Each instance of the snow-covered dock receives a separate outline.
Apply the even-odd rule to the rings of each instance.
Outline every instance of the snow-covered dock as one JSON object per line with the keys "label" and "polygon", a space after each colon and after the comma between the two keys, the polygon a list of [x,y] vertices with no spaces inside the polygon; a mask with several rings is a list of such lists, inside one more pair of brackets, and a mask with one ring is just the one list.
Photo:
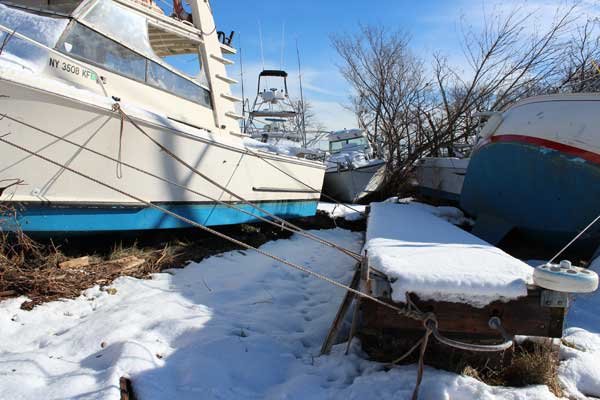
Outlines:
{"label": "snow-covered dock", "polygon": [[[393,203],[373,203],[369,215],[366,242],[364,248],[367,254],[366,261],[370,273],[363,275],[362,290],[386,302],[400,306],[406,306],[408,295],[421,312],[434,314],[441,334],[471,342],[484,344],[501,342],[503,338],[498,329],[491,327],[490,322],[494,318],[510,336],[522,335],[558,338],[562,336],[567,301],[559,302],[565,296],[533,286],[533,268],[447,221],[459,219],[458,210],[449,208],[438,208],[416,203],[401,204]],[[363,301],[361,307],[362,322],[358,331],[365,350],[377,359],[393,359],[407,350],[423,335],[424,327],[422,321],[405,317],[375,302]],[[556,302],[545,300],[559,298]]]}
{"label": "snow-covered dock", "polygon": [[440,209],[417,203],[400,204],[390,203],[373,203],[368,221],[367,240],[365,246],[371,266],[387,275],[392,281],[392,300],[396,302],[404,302],[406,293],[410,292],[425,300],[431,300],[467,303],[477,307],[482,307],[496,300],[504,301],[516,299],[527,295],[527,285],[532,283],[532,267],[445,220],[439,217]]}

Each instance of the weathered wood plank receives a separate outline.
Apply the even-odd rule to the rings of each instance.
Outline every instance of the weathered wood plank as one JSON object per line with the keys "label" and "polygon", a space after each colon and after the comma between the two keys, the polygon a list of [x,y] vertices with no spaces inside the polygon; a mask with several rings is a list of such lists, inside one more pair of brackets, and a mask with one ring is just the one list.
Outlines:
{"label": "weathered wood plank", "polygon": [[[355,295],[350,292],[346,291],[345,295],[342,301],[324,342],[321,349],[321,355],[325,354],[329,354],[349,308]],[[360,269],[357,265],[349,288],[357,289],[360,281]]]}
{"label": "weathered wood plank", "polygon": [[[440,332],[453,336],[457,335],[465,337],[481,338],[490,337],[499,337],[499,333],[488,326],[489,319],[493,316],[500,316],[504,328],[511,334],[550,337],[561,337],[565,309],[541,307],[540,302],[541,290],[533,290],[525,297],[507,302],[494,302],[483,308],[476,308],[466,304],[458,303],[423,301],[415,297],[415,303],[422,311],[435,313],[438,319]],[[370,329],[387,330],[422,331],[423,327],[420,322],[405,318],[384,307],[372,302],[364,302],[362,307],[363,327]]]}

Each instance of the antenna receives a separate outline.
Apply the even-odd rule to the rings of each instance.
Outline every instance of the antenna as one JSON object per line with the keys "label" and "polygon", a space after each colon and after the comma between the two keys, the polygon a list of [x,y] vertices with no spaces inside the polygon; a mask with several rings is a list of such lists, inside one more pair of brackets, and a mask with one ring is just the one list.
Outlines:
{"label": "antenna", "polygon": [[298,39],[296,39],[296,45],[298,65],[298,73],[300,93],[301,115],[301,125],[302,131],[301,133],[303,142],[303,146],[306,147],[307,143],[306,131],[305,122],[305,106],[303,96],[302,76],[301,71],[300,53],[299,50]]}
{"label": "antenna", "polygon": [[280,69],[283,70],[284,63],[284,59],[285,39],[285,21],[283,21],[282,24],[282,31],[281,48],[281,52]]}
{"label": "antenna", "polygon": [[259,34],[260,47],[261,53],[262,69],[264,70],[265,69],[264,52],[263,43],[262,30],[260,20],[257,20],[258,24]]}

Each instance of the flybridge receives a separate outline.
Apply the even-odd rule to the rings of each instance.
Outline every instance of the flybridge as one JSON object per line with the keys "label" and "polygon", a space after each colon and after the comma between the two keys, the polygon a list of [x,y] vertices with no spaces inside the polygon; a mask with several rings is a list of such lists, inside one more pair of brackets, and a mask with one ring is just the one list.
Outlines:
{"label": "flybridge", "polygon": [[[231,94],[230,84],[237,82],[228,77],[225,66],[234,63],[223,56],[236,51],[221,40],[222,33],[216,31],[210,8],[206,2],[192,2],[194,24],[168,17],[152,2],[139,2],[127,0],[69,0],[57,3],[49,1],[32,2],[28,0],[9,3],[8,13],[0,17],[1,29],[9,34],[13,30],[30,38],[35,42],[53,30],[51,35],[40,43],[51,53],[40,57],[44,50],[35,50],[34,55],[15,50],[17,39],[7,40],[7,52],[17,52],[20,59],[26,59],[28,69],[97,93],[123,99],[134,97],[146,107],[164,113],[175,120],[211,131],[240,136],[235,103],[241,100]],[[33,23],[13,25],[15,9],[25,11],[16,17],[28,19]],[[183,63],[177,62],[176,57],[185,57],[185,72],[177,68]],[[46,19],[43,23],[33,21],[33,15],[43,15]],[[174,96],[163,100],[164,92]],[[98,85],[92,80],[95,75]],[[39,63],[45,58],[45,65]]]}

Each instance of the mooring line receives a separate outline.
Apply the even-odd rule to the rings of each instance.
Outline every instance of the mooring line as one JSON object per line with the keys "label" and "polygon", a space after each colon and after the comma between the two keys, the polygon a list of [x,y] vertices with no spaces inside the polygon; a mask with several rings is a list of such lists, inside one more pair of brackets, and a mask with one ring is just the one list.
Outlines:
{"label": "mooring line", "polygon": [[[362,298],[368,299],[382,306],[392,310],[404,317],[423,322],[424,328],[431,331],[438,340],[450,346],[463,349],[471,345],[444,338],[437,330],[437,317],[431,312],[425,313],[414,307],[409,302],[406,307],[398,307],[359,290],[354,289],[333,279],[253,246],[192,220],[151,202],[143,199],[70,167],[8,140],[4,136],[0,136],[0,141],[24,152],[68,171],[132,199],[164,213],[190,225],[198,228],[246,249],[255,251],[260,254],[314,277],[322,280]],[[470,349],[476,351],[501,351],[498,346],[504,346],[504,343],[500,345],[478,345]],[[494,324],[490,323],[490,328],[501,331],[501,324],[499,318]]]}
{"label": "mooring line", "polygon": [[[1,136],[0,141],[22,151],[88,180],[118,193],[188,224],[198,228],[248,250],[252,250],[262,255],[315,278],[319,279],[353,294],[358,297],[370,300],[397,313],[401,316],[422,322],[425,330],[425,335],[419,343],[421,345],[417,370],[417,378],[412,398],[416,400],[417,398],[424,371],[424,358],[430,335],[434,336],[439,342],[451,347],[465,350],[494,352],[503,351],[512,346],[512,340],[508,340],[500,345],[475,345],[460,342],[446,338],[439,333],[437,318],[434,313],[424,313],[411,305],[409,301],[406,307],[399,307],[356,289],[350,287],[324,275],[234,238],[169,210],[88,175],[10,141],[6,140],[5,136]],[[502,329],[501,322],[498,318],[493,325],[490,319],[490,328],[498,330],[505,336],[506,332]],[[161,147],[163,146],[157,143]]]}
{"label": "mooring line", "polygon": [[160,211],[170,216],[214,235],[246,249],[255,251],[260,254],[314,277],[322,280],[356,295],[370,300],[376,303],[393,310],[406,317],[418,320],[422,320],[424,316],[410,310],[394,306],[379,299],[343,284],[319,273],[248,244],[197,222],[182,216],[165,208],[143,199],[72,168],[26,148],[20,145],[7,140],[3,137],[0,137],[0,141],[56,166],[63,168],[68,171],[132,199],[138,202]]}
{"label": "mooring line", "polygon": [[[323,240],[314,235],[307,232],[301,228],[256,205],[212,179],[182,159],[169,149],[151,136],[143,129],[126,113],[122,109],[119,103],[113,103],[113,111],[118,112],[121,116],[125,118],[138,130],[147,138],[164,152],[191,171],[204,179],[208,182],[229,194],[245,204],[274,219],[299,231],[302,231],[318,240]],[[329,245],[335,248],[358,261],[362,259],[361,255],[332,243]]]}
{"label": "mooring line", "polygon": [[541,264],[539,267],[543,266],[544,265],[553,263],[556,259],[574,243],[586,232],[595,224],[599,221],[600,221],[600,215],[599,215],[594,219],[570,241],[555,255],[545,264]]}
{"label": "mooring line", "polygon": [[337,244],[310,233],[302,229],[294,229],[286,224],[279,223],[272,220],[246,210],[233,204],[218,199],[197,191],[186,186],[170,180],[135,166],[126,162],[121,159],[115,158],[82,145],[68,139],[14,118],[6,114],[0,114],[5,118],[39,132],[97,155],[120,164],[141,173],[182,189],[227,207],[243,213],[271,225],[302,236],[318,242],[329,247],[334,248],[345,254],[350,256],[355,259],[360,258],[356,253]]}

